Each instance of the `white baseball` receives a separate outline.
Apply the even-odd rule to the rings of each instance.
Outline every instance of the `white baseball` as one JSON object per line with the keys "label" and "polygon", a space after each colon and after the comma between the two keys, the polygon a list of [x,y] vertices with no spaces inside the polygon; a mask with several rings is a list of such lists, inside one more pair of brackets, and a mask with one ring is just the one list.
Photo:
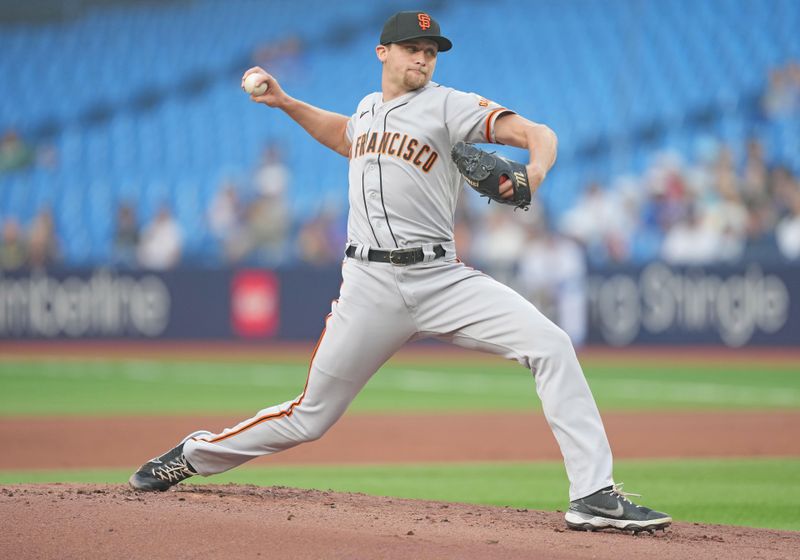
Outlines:
{"label": "white baseball", "polygon": [[258,73],[254,73],[249,75],[245,78],[244,87],[245,91],[249,94],[257,96],[263,95],[268,90],[268,85],[266,82],[258,83],[259,80],[263,78],[263,75]]}

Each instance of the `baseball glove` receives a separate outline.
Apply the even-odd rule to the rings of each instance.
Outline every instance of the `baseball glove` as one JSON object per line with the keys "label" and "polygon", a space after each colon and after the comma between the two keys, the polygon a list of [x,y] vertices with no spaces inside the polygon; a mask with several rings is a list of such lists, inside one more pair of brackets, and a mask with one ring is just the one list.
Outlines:
{"label": "baseball glove", "polygon": [[[458,142],[452,147],[451,156],[459,171],[464,177],[467,183],[483,196],[502,204],[508,204],[527,211],[531,201],[531,194],[526,167],[522,164],[483,150],[470,143]],[[511,180],[513,187],[513,196],[506,198],[501,197],[499,187],[506,180]]]}

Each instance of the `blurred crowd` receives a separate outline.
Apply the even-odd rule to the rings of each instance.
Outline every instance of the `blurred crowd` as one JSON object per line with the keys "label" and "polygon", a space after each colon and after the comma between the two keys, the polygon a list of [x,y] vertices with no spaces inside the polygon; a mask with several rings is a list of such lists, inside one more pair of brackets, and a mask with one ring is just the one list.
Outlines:
{"label": "blurred crowd", "polygon": [[209,204],[207,219],[220,259],[227,264],[242,264],[268,266],[278,266],[290,263],[304,263],[316,266],[322,266],[341,260],[346,235],[344,217],[336,206],[325,208],[309,216],[292,212],[289,202],[292,176],[280,147],[271,143],[264,149],[260,163],[245,185],[238,185],[233,181],[225,181]]}
{"label": "blurred crowd", "polygon": [[[553,285],[577,298],[584,291],[580,284],[588,266],[639,265],[657,259],[676,265],[716,265],[750,260],[800,262],[800,181],[791,168],[771,162],[759,137],[752,137],[745,146],[729,145],[713,137],[698,138],[694,153],[660,152],[653,155],[650,165],[640,174],[613,178],[606,183],[589,181],[576,203],[560,216],[551,216],[539,205],[530,213],[511,212],[507,207],[464,203],[459,209],[456,235],[461,257],[530,295],[553,301],[541,306],[555,308],[575,305],[548,294]],[[292,174],[286,163],[285,146],[267,144],[257,165],[244,179],[224,179],[205,210],[206,242],[215,248],[207,264],[238,264],[273,267],[288,264],[326,265],[340,260],[346,236],[346,214],[340,206],[324,206],[317,212],[296,212],[292,207]],[[117,267],[165,270],[193,261],[187,253],[184,228],[166,202],[143,222],[134,199],[117,207],[110,263]],[[13,216],[1,216],[0,270],[35,269],[59,264],[64,240],[59,240],[51,210],[44,208],[26,225]],[[771,70],[761,100],[762,115],[769,120],[796,118],[800,112],[800,63],[791,62]],[[11,129],[0,139],[0,173],[11,172],[33,165],[55,165],[57,158],[50,150],[29,146]],[[291,40],[277,52],[261,52],[262,57],[292,57],[299,49]]]}
{"label": "blurred crowd", "polygon": [[[530,213],[513,213],[505,206],[491,205],[477,212],[478,205],[461,204],[457,221],[457,238],[461,257],[483,267],[508,282],[526,268],[525,256],[536,243],[548,238],[547,247],[569,241],[591,265],[642,264],[657,259],[676,265],[714,265],[750,260],[767,261],[800,261],[800,180],[787,166],[768,166],[763,144],[754,137],[738,159],[732,147],[710,138],[700,139],[692,161],[674,152],[655,153],[650,166],[641,175],[616,177],[608,184],[589,182],[574,206],[553,219],[539,205]],[[205,222],[211,242],[217,247],[218,263],[275,266],[297,261],[315,265],[327,265],[340,259],[346,235],[346,217],[338,207],[324,208],[319,212],[293,221],[289,201],[291,174],[277,145],[266,146],[260,163],[243,186],[230,179],[223,182],[208,206]],[[140,225],[135,204],[124,203],[117,207],[111,264],[127,268],[168,269],[182,264],[184,228],[165,203],[148,222]],[[0,269],[7,270],[53,266],[59,262],[60,244],[50,209],[44,208],[26,227],[13,217],[4,218],[0,246]]]}
{"label": "blurred crowd", "polygon": [[2,225],[2,237],[0,241],[0,271],[11,271],[23,269],[38,270],[50,267],[58,263],[60,259],[60,246],[50,209],[43,209],[34,218],[27,228],[14,218],[7,218]]}
{"label": "blurred crowd", "polygon": [[619,177],[608,186],[595,183],[588,185],[578,203],[561,217],[558,226],[560,232],[580,242],[586,249],[587,256],[593,264],[643,263],[656,259],[677,265],[705,265],[734,263],[743,259],[766,261],[794,260],[800,257],[800,238],[797,233],[800,216],[800,185],[796,176],[786,167],[778,165],[770,168],[766,163],[763,145],[755,138],[748,141],[744,156],[738,162],[730,146],[710,139],[700,140],[694,161],[687,161],[675,152],[658,153],[649,167],[641,176]]}

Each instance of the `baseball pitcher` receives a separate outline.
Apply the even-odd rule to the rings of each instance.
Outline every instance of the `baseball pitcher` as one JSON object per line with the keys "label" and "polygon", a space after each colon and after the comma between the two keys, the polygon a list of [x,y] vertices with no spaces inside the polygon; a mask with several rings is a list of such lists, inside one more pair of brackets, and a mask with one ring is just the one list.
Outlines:
{"label": "baseball pitcher", "polygon": [[[556,160],[557,142],[554,132],[478,95],[460,91],[432,82],[439,54],[450,50],[453,44],[441,34],[439,24],[425,12],[399,12],[386,20],[375,54],[382,67],[381,91],[365,95],[350,117],[323,110],[288,96],[274,77],[259,67],[251,68],[243,75],[253,101],[285,112],[319,142],[349,159],[349,196],[348,241],[344,249],[342,286],[312,357],[305,387],[297,399],[260,410],[255,416],[217,434],[203,431],[190,434],[175,448],[144,464],[129,480],[133,489],[159,492],[195,474],[206,476],[229,470],[253,458],[278,452],[321,437],[340,417],[375,372],[406,342],[431,336],[467,348],[494,353],[517,362],[532,372],[544,414],[560,447],[570,483],[567,526],[581,530],[609,528],[637,531],[665,528],[672,522],[670,516],[632,503],[612,479],[612,455],[601,418],[568,336],[518,293],[458,260],[453,240],[454,216],[463,181],[494,201],[525,209]],[[530,158],[526,164],[509,161],[474,146],[489,143],[507,144],[528,150]]]}

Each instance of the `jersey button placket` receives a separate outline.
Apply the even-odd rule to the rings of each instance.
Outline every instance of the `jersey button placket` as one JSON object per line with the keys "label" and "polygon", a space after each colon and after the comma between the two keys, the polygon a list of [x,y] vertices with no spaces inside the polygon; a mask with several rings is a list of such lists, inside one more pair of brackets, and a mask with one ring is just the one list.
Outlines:
{"label": "jersey button placket", "polygon": [[[371,221],[375,231],[385,231],[385,221],[383,218],[383,209],[380,198],[380,193],[378,192],[379,184],[378,167],[376,162],[373,161],[365,164],[365,173],[366,193]],[[382,245],[387,242],[380,236],[379,236]]]}

